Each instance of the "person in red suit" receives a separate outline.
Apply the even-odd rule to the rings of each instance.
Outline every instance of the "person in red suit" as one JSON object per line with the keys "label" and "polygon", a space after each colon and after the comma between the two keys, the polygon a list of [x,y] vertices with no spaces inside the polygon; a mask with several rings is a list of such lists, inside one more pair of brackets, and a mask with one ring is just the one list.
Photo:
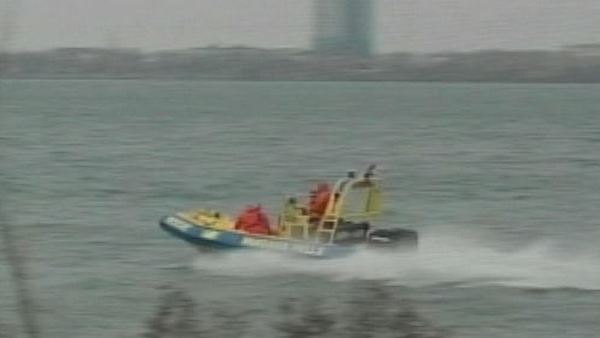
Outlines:
{"label": "person in red suit", "polygon": [[249,233],[265,235],[271,235],[272,233],[270,227],[269,220],[265,213],[260,205],[255,206],[248,206],[239,216],[235,224],[235,229],[237,230],[244,231]]}
{"label": "person in red suit", "polygon": [[309,212],[311,219],[315,220],[319,220],[324,214],[326,210],[330,197],[331,193],[331,189],[329,185],[325,183],[319,183],[315,189],[311,191],[309,203]]}

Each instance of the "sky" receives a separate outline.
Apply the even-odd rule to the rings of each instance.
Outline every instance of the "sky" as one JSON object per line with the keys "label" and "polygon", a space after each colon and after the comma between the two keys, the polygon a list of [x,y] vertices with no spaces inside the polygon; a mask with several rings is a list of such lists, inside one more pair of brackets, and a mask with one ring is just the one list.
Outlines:
{"label": "sky", "polygon": [[[275,48],[309,48],[312,34],[312,0],[0,0],[0,29],[6,26],[6,17],[11,5],[18,5],[11,45],[14,50],[39,50],[57,47],[131,47],[147,50],[199,47],[211,45],[242,45]],[[376,8],[376,52],[383,53],[402,51],[423,52],[476,50],[481,49],[545,49],[580,43],[600,43],[600,0],[373,0]]]}

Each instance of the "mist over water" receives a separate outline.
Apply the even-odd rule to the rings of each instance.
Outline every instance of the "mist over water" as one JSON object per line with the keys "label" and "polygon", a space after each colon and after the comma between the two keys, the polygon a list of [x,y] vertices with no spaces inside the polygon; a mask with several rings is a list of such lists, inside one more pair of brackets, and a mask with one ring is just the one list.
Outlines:
{"label": "mist over water", "polygon": [[509,287],[550,289],[557,288],[569,288],[587,290],[600,290],[600,258],[591,247],[588,252],[581,248],[575,253],[570,253],[549,241],[539,241],[517,250],[505,251],[494,248],[475,238],[460,237],[441,233],[429,233],[422,237],[417,251],[413,252],[384,251],[364,249],[344,258],[326,260],[299,258],[281,254],[263,251],[238,252],[223,254],[201,254],[194,259],[192,264],[195,269],[219,275],[254,277],[294,274],[303,274],[321,276],[335,281],[356,280],[379,280],[394,285],[418,287],[452,284],[459,287],[477,287],[487,285],[496,285]]}

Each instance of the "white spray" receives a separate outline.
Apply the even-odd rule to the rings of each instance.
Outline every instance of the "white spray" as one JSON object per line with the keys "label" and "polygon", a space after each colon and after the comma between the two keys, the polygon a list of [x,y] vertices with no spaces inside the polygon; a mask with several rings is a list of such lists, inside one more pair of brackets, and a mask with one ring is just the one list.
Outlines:
{"label": "white spray", "polygon": [[418,251],[410,253],[383,251],[364,250],[343,259],[320,260],[297,258],[264,251],[248,252],[218,255],[201,255],[194,261],[194,268],[220,275],[253,276],[300,274],[318,275],[335,280],[350,280],[354,279],[381,280],[394,284],[415,287],[448,284],[464,287],[483,285],[501,285],[509,287],[544,288],[570,288],[590,290],[600,290],[600,258],[592,254],[567,255],[550,243],[537,243],[513,252],[503,252],[482,244],[479,240],[460,238],[440,234],[421,237]]}

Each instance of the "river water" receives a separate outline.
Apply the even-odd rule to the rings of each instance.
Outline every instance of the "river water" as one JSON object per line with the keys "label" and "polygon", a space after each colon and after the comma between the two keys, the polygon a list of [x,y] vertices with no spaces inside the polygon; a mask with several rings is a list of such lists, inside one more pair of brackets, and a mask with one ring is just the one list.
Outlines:
{"label": "river water", "polygon": [[[197,315],[208,327],[216,320],[208,314],[220,309],[247,323],[238,333],[216,333],[250,337],[280,336],[276,326],[286,318],[281,304],[290,297],[316,300],[326,313],[338,313],[357,310],[350,299],[368,294],[369,286],[384,289],[397,304],[408,303],[420,317],[448,337],[567,338],[600,337],[600,85],[548,85],[339,83],[89,81],[2,81],[0,89],[0,173],[3,217],[14,226],[27,259],[44,337],[137,337],[146,332],[166,287],[181,290],[197,304]],[[301,260],[265,253],[216,255],[198,252],[161,231],[156,224],[162,215],[193,207],[209,207],[237,214],[246,204],[259,202],[274,213],[285,194],[307,191],[317,179],[334,179],[351,169],[363,170],[369,163],[378,163],[386,194],[386,211],[379,223],[417,229],[422,240],[416,253],[360,252],[346,259],[327,261]],[[16,303],[3,256],[0,272],[0,327],[11,336],[19,335]],[[373,304],[385,301],[373,296]]]}

